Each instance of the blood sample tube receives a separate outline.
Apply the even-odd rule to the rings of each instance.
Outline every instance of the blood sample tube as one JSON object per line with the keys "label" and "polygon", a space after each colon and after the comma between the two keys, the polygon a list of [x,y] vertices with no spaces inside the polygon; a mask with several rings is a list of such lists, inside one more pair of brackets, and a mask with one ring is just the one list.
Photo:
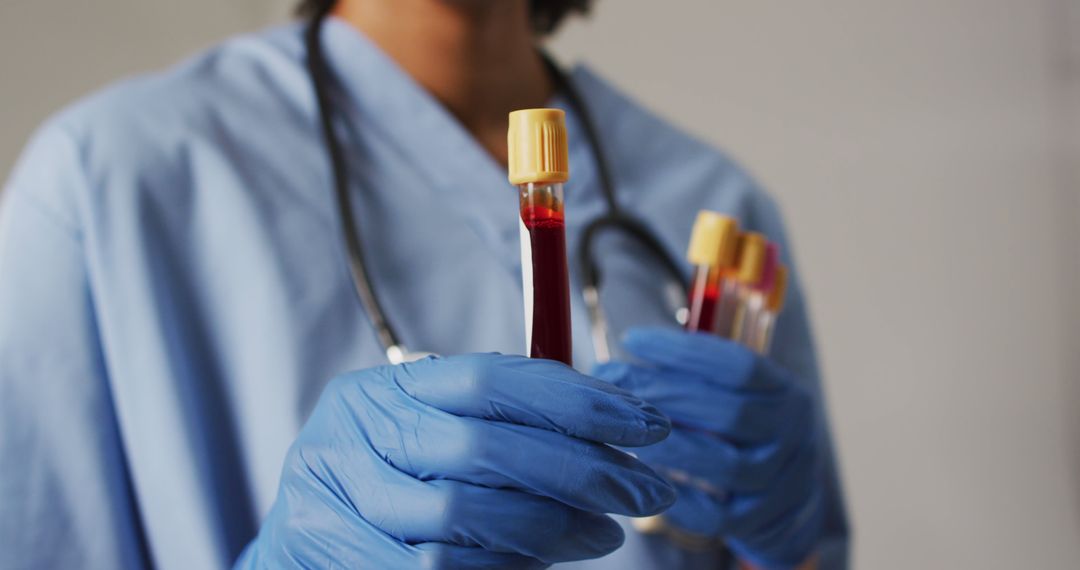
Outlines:
{"label": "blood sample tube", "polygon": [[567,137],[564,112],[557,109],[530,109],[510,112],[508,135],[508,166],[510,182],[518,187],[520,200],[521,259],[524,294],[527,350],[530,357],[557,360],[572,366],[572,346],[568,273],[566,250],[563,185],[569,178]]}
{"label": "blood sample tube", "polygon": [[722,271],[733,264],[737,235],[737,224],[734,219],[711,211],[701,210],[696,218],[687,252],[687,259],[694,267],[688,302],[688,314],[685,329],[692,332],[700,331],[711,332],[715,329],[716,309],[721,296]]}
{"label": "blood sample tube", "polygon": [[774,284],[766,298],[765,309],[758,314],[752,346],[761,354],[768,354],[771,349],[773,335],[777,319],[784,305],[788,281],[788,268],[780,264],[777,268]]}
{"label": "blood sample tube", "polygon": [[739,342],[761,353],[757,337],[757,327],[760,315],[766,310],[767,298],[774,286],[776,279],[776,274],[779,263],[779,249],[776,243],[768,242],[766,246],[761,275],[758,281],[747,286],[743,293],[744,297],[741,301],[742,310],[737,313],[737,327],[739,331]]}
{"label": "blood sample tube", "polygon": [[736,250],[736,260],[734,266],[725,273],[723,288],[717,318],[716,333],[723,337],[738,341],[741,333],[739,329],[740,313],[749,286],[760,280],[764,262],[767,241],[762,234],[754,232],[744,232],[739,234]]}

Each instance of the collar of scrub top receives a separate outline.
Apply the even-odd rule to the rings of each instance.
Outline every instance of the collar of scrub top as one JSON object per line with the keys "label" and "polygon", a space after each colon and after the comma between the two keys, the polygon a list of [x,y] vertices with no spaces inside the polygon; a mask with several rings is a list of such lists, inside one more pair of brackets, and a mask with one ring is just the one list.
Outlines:
{"label": "collar of scrub top", "polygon": [[[516,216],[505,216],[506,211],[516,211],[516,193],[507,190],[505,171],[443,106],[368,39],[341,20],[324,14],[307,28],[307,44],[318,45],[323,59],[312,64],[312,70],[322,67],[322,104],[331,111],[323,126],[329,152],[342,152],[342,137],[335,134],[334,119],[344,118],[346,126],[358,124],[399,148],[403,154],[425,156],[414,167],[440,195],[455,197],[445,204],[468,221],[484,243],[496,248],[496,254],[516,270],[519,250],[516,241],[518,230]],[[591,181],[602,189],[607,211],[592,218],[584,229],[577,256],[584,284],[583,291],[597,361],[609,359],[608,329],[599,300],[600,273],[591,251],[594,235],[615,230],[634,235],[682,285],[681,270],[645,224],[621,211],[614,195],[615,184],[594,124],[578,113],[587,113],[586,104],[568,78],[551,60],[545,57],[559,93],[550,104],[567,111],[568,127],[586,136],[569,138],[569,154],[593,159],[576,162],[575,186]],[[355,287],[392,364],[413,360],[430,354],[408,351],[388,323],[366,274],[357,230],[350,215],[346,215],[343,229],[350,242],[350,267],[355,283],[367,283],[369,287]],[[342,86],[348,105],[333,100],[336,94],[328,89],[330,85]],[[344,189],[338,192],[339,209],[350,212],[351,205]],[[569,192],[569,198],[586,196],[587,192]],[[345,171],[335,174],[347,184],[348,176]]]}

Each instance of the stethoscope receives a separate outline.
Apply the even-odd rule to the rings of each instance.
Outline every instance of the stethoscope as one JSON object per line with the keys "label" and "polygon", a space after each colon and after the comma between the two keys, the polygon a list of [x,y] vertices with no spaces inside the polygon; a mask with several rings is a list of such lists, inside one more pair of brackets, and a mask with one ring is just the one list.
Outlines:
{"label": "stethoscope", "polygon": [[[608,327],[601,305],[599,291],[602,276],[593,254],[593,245],[598,235],[612,231],[619,231],[633,238],[661,263],[673,282],[677,284],[684,300],[684,278],[679,266],[650,229],[639,219],[621,209],[616,199],[616,192],[611,170],[602,150],[601,141],[587,106],[568,76],[545,54],[544,62],[557,87],[577,117],[592,152],[607,212],[587,223],[576,253],[583,285],[582,293],[590,323],[590,332],[598,363],[609,360]],[[333,6],[332,2],[313,16],[306,30],[307,65],[316,97],[325,146],[331,164],[336,200],[354,288],[390,363],[397,364],[421,358],[429,353],[409,351],[389,321],[372,284],[365,262],[356,220],[350,204],[347,172],[342,148],[333,130],[333,110],[327,90],[332,78],[320,41],[322,25]]]}

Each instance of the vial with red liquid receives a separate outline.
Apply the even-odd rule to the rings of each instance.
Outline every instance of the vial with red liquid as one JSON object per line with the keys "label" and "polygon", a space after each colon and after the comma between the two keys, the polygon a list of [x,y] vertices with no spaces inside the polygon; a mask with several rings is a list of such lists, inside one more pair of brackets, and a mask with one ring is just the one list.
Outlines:
{"label": "vial with red liquid", "polygon": [[775,285],[779,266],[779,246],[772,242],[766,242],[761,272],[759,279],[744,288],[740,302],[742,306],[739,316],[738,324],[739,334],[738,340],[747,346],[761,353],[762,349],[759,337],[758,326],[761,314],[768,310],[768,298]]}
{"label": "vial with red liquid", "polygon": [[765,263],[768,241],[762,234],[754,232],[741,232],[738,237],[738,241],[735,265],[725,278],[731,282],[725,286],[733,288],[732,292],[723,299],[717,322],[717,335],[737,341],[742,339],[748,306],[753,288],[761,279]]}
{"label": "vial with red liquid", "polygon": [[699,331],[711,333],[715,328],[718,305],[722,297],[723,272],[734,263],[735,245],[737,234],[737,224],[734,219],[709,210],[702,210],[698,214],[694,224],[687,252],[687,260],[695,267],[689,292],[687,319],[685,325],[687,331],[695,332]]}
{"label": "vial with red liquid", "polygon": [[778,265],[772,287],[765,298],[764,308],[757,314],[752,332],[746,343],[760,354],[766,355],[770,352],[777,319],[784,306],[788,280],[788,271],[785,265]]}
{"label": "vial with red liquid", "polygon": [[565,232],[564,185],[569,176],[567,141],[564,112],[557,109],[529,109],[511,112],[508,134],[508,168],[510,181],[518,187],[520,208],[521,254],[527,348],[529,357],[552,359],[572,366],[572,346],[569,283]]}

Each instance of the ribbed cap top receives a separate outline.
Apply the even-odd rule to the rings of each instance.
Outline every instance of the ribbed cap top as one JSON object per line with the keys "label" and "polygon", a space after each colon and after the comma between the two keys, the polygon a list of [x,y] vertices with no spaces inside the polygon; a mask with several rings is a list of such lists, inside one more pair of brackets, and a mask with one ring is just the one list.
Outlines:
{"label": "ribbed cap top", "polygon": [[737,260],[735,271],[735,277],[739,282],[749,285],[754,285],[761,279],[765,258],[767,241],[762,234],[754,232],[739,233]]}
{"label": "ribbed cap top", "polygon": [[509,116],[508,141],[508,169],[510,182],[515,185],[530,183],[562,183],[567,181],[569,176],[567,136],[564,111],[557,109],[527,109],[511,112]]}
{"label": "ribbed cap top", "polygon": [[734,264],[735,250],[737,238],[737,222],[730,217],[708,210],[701,210],[698,214],[693,227],[687,251],[687,260],[693,265],[706,265],[714,267],[728,267]]}

